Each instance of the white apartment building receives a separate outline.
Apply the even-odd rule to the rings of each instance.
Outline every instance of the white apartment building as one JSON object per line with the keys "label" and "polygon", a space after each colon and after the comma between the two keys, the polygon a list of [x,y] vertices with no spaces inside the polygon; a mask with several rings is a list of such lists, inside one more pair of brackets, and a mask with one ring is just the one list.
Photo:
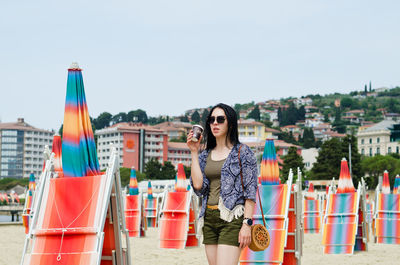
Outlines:
{"label": "white apartment building", "polygon": [[106,168],[113,146],[119,152],[120,160],[120,166],[129,168],[134,167],[140,171],[144,171],[144,165],[151,159],[155,159],[162,163],[167,160],[168,142],[168,135],[165,131],[146,125],[130,122],[132,123],[119,123],[103,129],[98,130],[94,133],[98,136],[97,145],[97,149],[100,167],[102,169]]}
{"label": "white apartment building", "polygon": [[168,161],[172,163],[175,167],[178,163],[182,163],[186,166],[190,166],[191,164],[191,153],[186,143],[180,142],[168,142]]}
{"label": "white apartment building", "polygon": [[16,178],[29,177],[30,173],[34,173],[38,177],[42,171],[43,163],[43,152],[46,144],[51,150],[54,132],[36,128],[26,123],[23,118],[19,118],[17,122],[11,123],[0,123],[0,148],[1,152],[0,159],[0,178]]}
{"label": "white apartment building", "polygon": [[357,136],[358,146],[358,150],[361,155],[372,156],[380,154],[384,155],[392,153],[400,153],[399,133],[400,123],[390,120],[384,120],[372,126],[358,131]]}

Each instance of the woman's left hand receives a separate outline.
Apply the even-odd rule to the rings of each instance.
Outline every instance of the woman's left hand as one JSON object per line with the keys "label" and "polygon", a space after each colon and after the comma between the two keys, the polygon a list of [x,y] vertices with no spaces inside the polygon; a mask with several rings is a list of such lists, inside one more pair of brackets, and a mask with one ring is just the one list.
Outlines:
{"label": "woman's left hand", "polygon": [[247,225],[248,224],[243,224],[239,233],[239,237],[238,239],[240,246],[238,247],[243,248],[244,248],[250,245],[251,241],[251,226]]}

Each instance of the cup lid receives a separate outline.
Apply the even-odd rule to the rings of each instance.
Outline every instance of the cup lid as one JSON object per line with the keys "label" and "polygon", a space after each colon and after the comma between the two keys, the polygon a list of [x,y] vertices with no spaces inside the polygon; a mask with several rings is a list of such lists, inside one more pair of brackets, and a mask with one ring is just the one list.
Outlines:
{"label": "cup lid", "polygon": [[199,127],[203,130],[204,130],[202,126],[198,124],[196,124],[191,127],[194,127],[196,126]]}

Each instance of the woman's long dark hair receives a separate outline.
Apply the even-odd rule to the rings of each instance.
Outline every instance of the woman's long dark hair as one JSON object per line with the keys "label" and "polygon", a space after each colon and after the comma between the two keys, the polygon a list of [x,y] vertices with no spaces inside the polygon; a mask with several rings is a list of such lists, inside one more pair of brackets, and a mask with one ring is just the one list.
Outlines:
{"label": "woman's long dark hair", "polygon": [[207,150],[211,150],[216,147],[216,139],[214,135],[212,133],[209,121],[211,115],[215,108],[221,108],[224,112],[227,118],[228,126],[228,130],[226,139],[226,143],[228,143],[228,139],[229,139],[231,144],[235,145],[239,143],[238,130],[237,114],[235,110],[231,107],[225,104],[221,103],[219,103],[212,108],[209,113],[206,121],[204,134],[204,138],[206,149]]}

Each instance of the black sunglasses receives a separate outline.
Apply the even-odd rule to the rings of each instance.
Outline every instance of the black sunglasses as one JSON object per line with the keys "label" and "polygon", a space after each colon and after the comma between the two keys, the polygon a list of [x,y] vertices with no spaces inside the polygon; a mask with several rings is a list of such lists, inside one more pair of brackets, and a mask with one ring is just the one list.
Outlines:
{"label": "black sunglasses", "polygon": [[210,116],[209,119],[209,124],[213,124],[215,121],[216,120],[218,124],[222,124],[224,123],[226,118],[224,116],[220,116],[214,117],[216,116]]}

